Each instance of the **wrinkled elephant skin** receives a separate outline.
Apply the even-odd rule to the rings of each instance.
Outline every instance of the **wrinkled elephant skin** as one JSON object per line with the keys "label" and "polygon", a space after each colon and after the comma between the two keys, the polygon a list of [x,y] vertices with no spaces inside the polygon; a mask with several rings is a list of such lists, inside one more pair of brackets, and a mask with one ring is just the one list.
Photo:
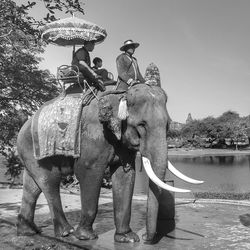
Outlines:
{"label": "wrinkled elephant skin", "polygon": [[[114,240],[120,242],[137,242],[140,238],[130,229],[131,204],[135,179],[135,162],[136,154],[140,154],[150,161],[152,170],[159,180],[163,180],[168,163],[167,156],[167,131],[170,120],[166,107],[167,96],[161,87],[139,84],[130,88],[126,94],[127,115],[123,121],[117,117],[119,104],[121,96],[110,95],[106,97],[113,111],[109,119],[100,122],[99,106],[95,98],[89,106],[85,107],[82,115],[81,156],[74,161],[72,157],[57,156],[39,160],[34,158],[31,130],[31,120],[27,121],[19,132],[17,144],[18,152],[21,160],[25,166],[23,181],[23,198],[17,225],[17,232],[20,236],[40,232],[34,223],[34,212],[37,199],[42,191],[48,202],[56,236],[66,236],[73,232],[73,228],[68,222],[63,211],[59,192],[61,177],[66,174],[70,174],[74,172],[80,184],[81,203],[82,205],[80,222],[74,233],[77,238],[85,240],[98,238],[92,227],[96,216],[101,185],[105,169],[109,164],[112,175],[114,218],[116,230]],[[150,180],[147,207],[146,240],[152,240],[156,232],[157,215],[161,190],[154,182]]]}

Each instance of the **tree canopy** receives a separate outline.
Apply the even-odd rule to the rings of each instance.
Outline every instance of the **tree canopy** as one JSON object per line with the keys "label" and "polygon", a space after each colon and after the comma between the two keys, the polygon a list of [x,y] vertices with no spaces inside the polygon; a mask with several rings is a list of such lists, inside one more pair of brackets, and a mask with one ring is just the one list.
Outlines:
{"label": "tree canopy", "polygon": [[246,117],[240,117],[238,113],[231,111],[227,111],[217,118],[211,117],[207,117],[203,119],[199,120],[193,120],[183,125],[179,131],[170,131],[168,134],[170,138],[175,138],[183,141],[184,145],[185,144],[204,147],[203,146],[211,147],[215,145],[218,146],[226,146],[226,140],[230,140],[233,145],[237,146],[240,141],[246,141],[249,136],[250,126],[250,115]]}
{"label": "tree canopy", "polygon": [[46,13],[43,20],[37,20],[33,17],[29,15],[29,10],[36,7],[37,1],[27,1],[27,4],[23,4],[19,6],[13,0],[1,0],[0,5],[0,97],[0,125],[1,129],[0,140],[0,153],[6,156],[9,161],[13,155],[13,147],[17,133],[25,120],[29,116],[42,104],[53,97],[58,94],[58,90],[55,77],[47,70],[43,70],[39,69],[39,63],[46,44],[40,40],[40,26],[56,19],[56,11],[72,12],[79,12],[84,13],[81,3],[77,0],[43,0]]}

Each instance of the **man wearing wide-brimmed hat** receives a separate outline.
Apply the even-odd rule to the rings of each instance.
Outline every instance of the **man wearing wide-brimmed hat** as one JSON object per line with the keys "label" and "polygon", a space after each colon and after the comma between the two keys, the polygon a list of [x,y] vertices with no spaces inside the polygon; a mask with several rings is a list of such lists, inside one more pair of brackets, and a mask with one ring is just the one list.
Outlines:
{"label": "man wearing wide-brimmed hat", "polygon": [[139,43],[134,42],[131,40],[126,40],[120,50],[125,52],[123,53],[117,57],[116,62],[118,74],[117,89],[124,90],[126,90],[131,86],[139,82],[144,83],[145,81],[140,72],[137,61],[135,57],[133,57],[135,50],[139,45]]}

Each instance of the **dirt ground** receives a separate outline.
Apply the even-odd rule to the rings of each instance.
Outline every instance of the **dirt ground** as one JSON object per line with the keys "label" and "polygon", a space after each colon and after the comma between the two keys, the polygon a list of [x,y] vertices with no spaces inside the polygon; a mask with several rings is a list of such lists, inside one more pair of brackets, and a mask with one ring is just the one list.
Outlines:
{"label": "dirt ground", "polygon": [[[55,238],[47,204],[43,196],[40,197],[36,208],[35,223],[43,229],[42,234],[28,237],[16,236],[16,229],[15,224],[21,201],[22,189],[0,189],[0,250],[4,249],[11,250],[15,249],[40,250],[51,250],[55,249],[60,250],[84,249],[99,250],[122,250],[133,249],[137,250],[188,249],[210,249],[240,250],[250,249],[250,201],[200,200],[195,200],[175,199],[175,205],[169,211],[174,216],[175,220],[159,220],[159,229],[163,232],[156,240],[153,245],[149,245],[142,241],[138,243],[123,244],[115,243],[113,238],[115,230],[113,218],[113,209],[111,195],[110,191],[102,191],[101,197],[99,203],[99,209],[97,217],[94,224],[94,228],[100,237],[96,240],[88,241],[79,241],[73,235],[65,238]],[[131,224],[131,228],[141,237],[145,230],[145,222],[146,204],[145,197],[137,196],[133,201]],[[61,193],[64,210],[69,221],[72,226],[76,227],[80,219],[80,200],[78,194]]]}
{"label": "dirt ground", "polygon": [[[16,217],[18,213],[21,202],[22,189],[0,189],[0,250],[5,249],[9,250],[16,249],[49,250],[56,249],[60,250],[73,249],[95,249],[83,246],[76,243],[77,239],[72,236],[71,240],[68,238],[55,238],[46,200],[42,194],[39,199],[36,207],[35,222],[43,231],[43,233],[39,235],[35,235],[31,237],[23,236],[16,236]],[[77,190],[74,194],[64,193],[61,194],[64,210],[68,219],[72,225],[76,226],[80,219],[80,199]],[[111,199],[107,193],[107,198],[100,198],[100,205],[104,208],[100,207],[99,216],[96,221],[99,221],[104,211],[111,219],[113,215],[108,214],[112,213],[112,209],[106,210],[104,204],[111,203]],[[110,220],[105,223],[106,228],[114,222]],[[103,192],[103,196],[105,196],[105,192]]]}

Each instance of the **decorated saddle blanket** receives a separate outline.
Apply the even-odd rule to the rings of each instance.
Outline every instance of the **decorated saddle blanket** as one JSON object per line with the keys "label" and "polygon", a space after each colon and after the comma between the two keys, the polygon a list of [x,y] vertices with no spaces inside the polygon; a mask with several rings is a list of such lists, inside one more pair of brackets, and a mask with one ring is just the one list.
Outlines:
{"label": "decorated saddle blanket", "polygon": [[81,125],[80,123],[81,119],[81,115],[83,104],[83,98],[81,94],[71,94],[64,96],[60,96],[44,104],[35,114],[32,119],[32,125],[31,129],[33,142],[34,151],[34,155],[36,159],[43,159],[43,158],[55,155],[60,155],[78,157],[80,156],[80,143]]}

